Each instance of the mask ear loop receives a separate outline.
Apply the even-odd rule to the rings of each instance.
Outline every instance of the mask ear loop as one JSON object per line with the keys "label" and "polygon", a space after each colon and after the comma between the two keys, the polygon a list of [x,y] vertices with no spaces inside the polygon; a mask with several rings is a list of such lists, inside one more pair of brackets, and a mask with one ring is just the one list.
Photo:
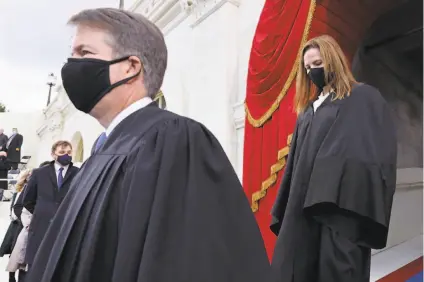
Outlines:
{"label": "mask ear loop", "polygon": [[132,79],[136,77],[141,74],[141,68],[140,71],[134,75],[130,77],[124,79],[113,84],[105,90],[106,93],[117,87],[126,83]]}
{"label": "mask ear loop", "polygon": [[[126,83],[132,79],[138,76],[143,70],[143,68],[141,68],[136,74],[130,77],[126,78],[111,85],[102,92],[94,102],[93,100],[93,105],[89,110],[90,112],[98,102],[103,98],[105,94],[109,92],[115,88]],[[131,56],[127,56],[125,57],[110,61],[109,64],[109,65],[123,61],[129,58]]]}
{"label": "mask ear loop", "polygon": [[119,58],[109,61],[109,65],[110,65],[124,61],[130,58],[132,55],[128,55],[130,56],[126,56]]}
{"label": "mask ear loop", "polygon": [[[132,79],[138,76],[142,72],[143,68],[142,66],[139,71],[134,75],[130,77],[124,79],[115,83],[108,87],[105,91],[106,93],[117,87],[126,83]],[[110,65],[124,61],[131,57],[133,55],[128,55],[130,56],[127,56],[110,61],[109,64]]]}

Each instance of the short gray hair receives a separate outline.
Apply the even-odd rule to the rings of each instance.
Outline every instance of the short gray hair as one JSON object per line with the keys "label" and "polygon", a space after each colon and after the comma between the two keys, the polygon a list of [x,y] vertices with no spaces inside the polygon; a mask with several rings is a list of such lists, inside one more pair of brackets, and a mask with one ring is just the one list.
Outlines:
{"label": "short gray hair", "polygon": [[84,25],[96,27],[104,30],[111,34],[111,42],[108,42],[114,50],[114,54],[116,58],[131,55],[138,56],[143,65],[145,86],[149,97],[154,97],[159,91],[162,84],[167,64],[167,49],[163,35],[159,28],[143,16],[139,14],[112,8],[101,8],[97,9],[92,9],[84,10],[70,18],[68,24],[75,25]]}

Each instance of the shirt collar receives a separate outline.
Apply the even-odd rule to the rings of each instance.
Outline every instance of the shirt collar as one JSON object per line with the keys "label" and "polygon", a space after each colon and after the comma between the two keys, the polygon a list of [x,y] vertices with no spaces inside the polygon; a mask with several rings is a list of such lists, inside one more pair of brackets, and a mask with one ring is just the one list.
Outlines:
{"label": "shirt collar", "polygon": [[327,97],[329,94],[334,92],[334,89],[329,89],[331,90],[325,93],[321,92],[318,96],[318,98]]}
{"label": "shirt collar", "polygon": [[130,105],[118,114],[112,121],[106,130],[106,136],[108,137],[113,130],[125,119],[133,113],[143,108],[152,102],[152,99],[149,97],[145,97]]}
{"label": "shirt collar", "polygon": [[69,166],[70,165],[64,166],[59,165],[56,161],[54,164],[54,166],[56,171],[60,171],[58,170],[63,167],[63,170],[67,170]]}

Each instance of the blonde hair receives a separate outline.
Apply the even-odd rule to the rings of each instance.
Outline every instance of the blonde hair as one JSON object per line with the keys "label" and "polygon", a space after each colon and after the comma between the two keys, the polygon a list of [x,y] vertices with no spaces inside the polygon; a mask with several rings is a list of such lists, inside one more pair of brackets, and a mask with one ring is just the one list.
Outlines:
{"label": "blonde hair", "polygon": [[18,174],[17,182],[15,186],[17,192],[21,192],[23,189],[27,181],[28,176],[31,174],[32,170],[30,169],[22,171],[21,171],[19,175]]}
{"label": "blonde hair", "polygon": [[310,79],[304,65],[304,56],[307,51],[314,48],[318,49],[320,52],[324,66],[325,79],[329,82],[323,90],[325,92],[332,91],[336,93],[334,99],[343,99],[346,95],[349,96],[353,85],[357,83],[350,69],[347,59],[338,43],[330,35],[323,35],[310,39],[303,48],[299,62],[296,83],[296,94],[294,100],[294,108],[298,114],[302,112],[306,109],[310,102],[316,99],[317,89]]}

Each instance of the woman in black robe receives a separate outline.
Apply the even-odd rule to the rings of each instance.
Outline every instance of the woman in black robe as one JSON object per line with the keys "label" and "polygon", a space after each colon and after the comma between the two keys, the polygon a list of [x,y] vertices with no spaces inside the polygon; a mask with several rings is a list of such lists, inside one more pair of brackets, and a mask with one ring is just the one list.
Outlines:
{"label": "woman in black robe", "polygon": [[298,118],[284,175],[272,213],[271,229],[278,237],[273,257],[272,266],[276,282],[362,282],[369,281],[371,248],[385,248],[389,226],[391,208],[396,185],[396,168],[397,146],[395,130],[390,109],[378,90],[368,85],[356,82],[350,70],[342,50],[333,38],[325,35],[310,40],[304,47],[298,70],[295,102]]}

